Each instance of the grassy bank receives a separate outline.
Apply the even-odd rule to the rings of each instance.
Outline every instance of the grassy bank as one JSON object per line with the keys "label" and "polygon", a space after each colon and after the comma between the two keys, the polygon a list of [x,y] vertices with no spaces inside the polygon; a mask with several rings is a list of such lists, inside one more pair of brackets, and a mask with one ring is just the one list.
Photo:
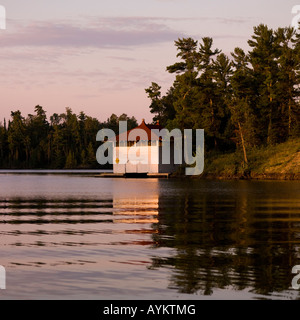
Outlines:
{"label": "grassy bank", "polygon": [[206,178],[229,179],[273,179],[296,180],[300,180],[300,138],[299,138],[280,144],[262,148],[252,149],[247,151],[248,165],[244,164],[242,151],[237,151],[234,153],[226,154],[208,153],[205,157],[205,166],[204,171],[201,177]]}

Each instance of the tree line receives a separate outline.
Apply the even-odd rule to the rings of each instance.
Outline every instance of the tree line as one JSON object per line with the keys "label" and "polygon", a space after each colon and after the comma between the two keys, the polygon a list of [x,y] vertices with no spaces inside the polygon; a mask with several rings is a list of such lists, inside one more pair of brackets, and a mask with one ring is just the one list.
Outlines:
{"label": "tree line", "polygon": [[206,150],[231,151],[239,149],[243,152],[244,164],[247,164],[247,152],[250,148],[280,143],[294,137],[299,137],[300,127],[299,97],[300,73],[300,35],[297,30],[289,27],[274,30],[263,24],[254,27],[254,33],[248,43],[250,50],[246,53],[243,49],[236,47],[229,57],[220,50],[213,48],[213,38],[205,37],[199,42],[191,38],[182,38],[175,41],[177,56],[181,60],[166,68],[167,72],[175,75],[174,82],[163,96],[161,86],[154,81],[145,91],[151,100],[150,110],[154,115],[153,121],[159,120],[162,125],[170,129],[175,128],[205,129]]}
{"label": "tree line", "polygon": [[24,118],[19,110],[11,112],[11,118],[7,124],[5,119],[2,125],[0,122],[0,168],[25,169],[45,168],[52,169],[95,168],[100,167],[96,160],[96,151],[100,144],[96,140],[96,136],[98,131],[103,128],[109,128],[118,134],[118,127],[119,121],[126,121],[129,129],[137,126],[137,120],[133,117],[128,117],[126,113],[119,116],[112,114],[106,121],[102,122],[95,118],[89,116],[82,112],[78,115],[73,112],[71,108],[66,108],[65,112],[61,114],[55,113],[47,119],[46,112],[42,106],[38,105],[35,108],[35,114],[30,114]]}

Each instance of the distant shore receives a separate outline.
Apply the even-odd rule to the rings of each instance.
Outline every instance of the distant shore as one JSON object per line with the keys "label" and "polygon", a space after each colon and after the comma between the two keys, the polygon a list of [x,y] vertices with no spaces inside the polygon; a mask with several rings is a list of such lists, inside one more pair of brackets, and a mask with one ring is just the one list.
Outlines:
{"label": "distant shore", "polygon": [[212,179],[219,180],[300,180],[300,173],[267,173],[259,174],[253,173],[249,175],[226,175],[218,174],[220,175],[208,174],[204,174],[198,178],[206,179],[209,179],[214,180]]}

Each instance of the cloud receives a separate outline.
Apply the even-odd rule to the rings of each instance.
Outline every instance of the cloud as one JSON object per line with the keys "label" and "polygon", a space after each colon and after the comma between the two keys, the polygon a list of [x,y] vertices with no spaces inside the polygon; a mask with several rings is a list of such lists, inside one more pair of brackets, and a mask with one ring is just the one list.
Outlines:
{"label": "cloud", "polygon": [[126,57],[116,56],[108,56],[107,58],[115,60],[118,60],[128,62],[135,62],[139,59],[135,58]]}
{"label": "cloud", "polygon": [[2,34],[0,38],[0,44],[2,48],[9,47],[47,47],[71,47],[78,48],[82,47],[105,48],[113,48],[144,45],[172,41],[184,35],[182,33],[171,29],[165,24],[150,18],[116,18],[93,19],[95,20],[88,23],[69,23],[57,21],[55,22],[35,22],[21,28],[14,32],[7,32]]}
{"label": "cloud", "polygon": [[180,22],[217,23],[221,25],[236,24],[244,24],[249,18],[200,17],[198,17],[177,17],[175,18],[169,17],[86,17],[80,21],[65,20],[65,21],[37,21],[26,24],[23,20],[22,25],[16,21],[11,21],[11,30],[7,29],[6,32],[1,33],[0,40],[1,48],[10,47],[71,47],[78,48],[82,47],[101,48],[121,48],[166,42],[172,41],[185,36],[183,32],[176,30],[176,25]]}

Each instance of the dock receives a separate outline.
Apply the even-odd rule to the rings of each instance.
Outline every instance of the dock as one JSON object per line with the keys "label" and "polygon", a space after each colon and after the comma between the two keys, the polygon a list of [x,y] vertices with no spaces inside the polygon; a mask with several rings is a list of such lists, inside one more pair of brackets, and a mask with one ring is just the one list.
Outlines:
{"label": "dock", "polygon": [[108,172],[110,173],[104,172],[106,173],[100,173],[100,174],[95,176],[95,177],[108,178],[169,178],[171,174],[172,173],[118,173]]}

